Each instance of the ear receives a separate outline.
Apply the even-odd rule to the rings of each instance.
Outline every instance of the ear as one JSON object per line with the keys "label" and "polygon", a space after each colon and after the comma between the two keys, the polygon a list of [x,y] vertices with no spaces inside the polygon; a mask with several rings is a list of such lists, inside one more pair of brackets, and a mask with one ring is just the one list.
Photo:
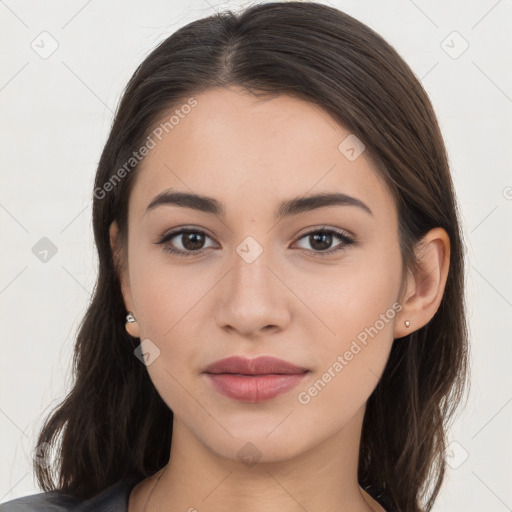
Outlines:
{"label": "ear", "polygon": [[[121,290],[126,310],[131,312],[137,319],[137,313],[135,309],[131,293],[128,269],[128,259],[121,246],[117,222],[113,221],[110,226],[109,231],[111,252],[112,252],[115,267],[119,274],[119,278],[121,286]],[[127,330],[130,335],[134,337],[139,337],[138,322],[127,323]]]}
{"label": "ear", "polygon": [[[442,299],[449,270],[450,254],[450,238],[443,228],[438,227],[429,231],[416,246],[416,253],[419,264],[415,275],[409,274],[407,278],[406,291],[401,301],[402,307],[395,326],[395,339],[403,337],[419,329],[428,323],[438,309]],[[410,321],[410,327],[405,327],[405,320]]]}

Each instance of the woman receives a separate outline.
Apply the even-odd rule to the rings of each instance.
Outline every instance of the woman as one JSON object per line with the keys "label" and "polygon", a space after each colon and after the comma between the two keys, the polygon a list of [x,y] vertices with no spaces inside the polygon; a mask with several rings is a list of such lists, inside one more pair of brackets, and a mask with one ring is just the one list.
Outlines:
{"label": "woman", "polygon": [[27,509],[155,511],[193,510],[226,511],[431,511],[445,476],[446,428],[465,391],[468,373],[467,333],[464,303],[464,256],[456,202],[441,133],[426,92],[395,50],[371,29],[336,9],[316,3],[287,2],[256,5],[238,14],[227,12],[189,23],[160,44],[139,66],[126,88],[98,167],[94,190],[93,223],[99,258],[99,274],[94,296],[80,329],[75,352],[76,381],[69,395],[47,420],[37,442],[39,451],[61,446],[57,462],[33,465],[43,493],[2,504],[0,511]]}

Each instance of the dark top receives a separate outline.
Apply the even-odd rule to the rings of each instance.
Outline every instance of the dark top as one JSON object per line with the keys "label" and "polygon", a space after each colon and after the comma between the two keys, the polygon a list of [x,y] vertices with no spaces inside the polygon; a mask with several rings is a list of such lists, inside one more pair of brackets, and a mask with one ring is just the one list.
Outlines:
{"label": "dark top", "polygon": [[[140,478],[131,478],[122,481],[106,489],[96,496],[86,500],[63,495],[57,491],[44,492],[14,499],[4,503],[0,504],[0,512],[127,512],[130,493],[137,483],[141,481]],[[370,492],[367,490],[371,496],[383,506],[387,512],[396,512],[394,508],[387,506],[379,492]]]}
{"label": "dark top", "polygon": [[131,478],[122,481],[104,490],[99,494],[92,498],[85,500],[79,498],[67,496],[57,491],[44,492],[22,497],[0,504],[0,512],[116,512],[127,512],[130,493],[137,483],[142,480],[139,478]]}

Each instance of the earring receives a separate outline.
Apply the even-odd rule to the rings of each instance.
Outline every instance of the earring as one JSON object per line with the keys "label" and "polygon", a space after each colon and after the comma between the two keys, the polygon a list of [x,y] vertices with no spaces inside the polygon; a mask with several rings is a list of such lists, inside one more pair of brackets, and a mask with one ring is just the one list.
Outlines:
{"label": "earring", "polygon": [[411,324],[409,320],[405,320],[405,321],[404,323],[407,328],[410,327]]}
{"label": "earring", "polygon": [[125,328],[129,335],[136,338],[139,337],[138,333],[138,329],[136,325],[133,325],[137,323],[137,322],[134,316],[130,311],[126,316],[126,321]]}

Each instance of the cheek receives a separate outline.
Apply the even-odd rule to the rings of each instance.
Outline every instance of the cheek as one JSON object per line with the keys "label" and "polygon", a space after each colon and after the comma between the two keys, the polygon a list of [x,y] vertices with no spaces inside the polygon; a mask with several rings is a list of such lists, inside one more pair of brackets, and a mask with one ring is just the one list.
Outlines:
{"label": "cheek", "polygon": [[307,303],[315,306],[320,316],[337,334],[348,333],[347,328],[354,325],[363,328],[369,323],[373,323],[396,301],[401,279],[401,258],[398,248],[386,248],[375,245],[370,248],[357,249],[350,253],[336,265],[323,266],[319,265],[312,271],[303,271],[293,277],[294,286],[300,286],[301,297],[307,297]]}
{"label": "cheek", "polygon": [[364,404],[377,386],[386,365],[393,342],[394,325],[400,306],[394,302],[394,290],[397,285],[381,275],[378,281],[374,279],[371,287],[358,286],[357,275],[353,275],[353,281],[347,280],[346,285],[336,293],[321,294],[324,314],[323,319],[335,334],[329,333],[320,323],[315,332],[322,330],[322,343],[317,344],[313,355],[317,364],[310,378],[297,392],[297,401],[304,412],[304,419],[313,417],[322,419],[323,427],[327,431],[333,431],[346,423]]}
{"label": "cheek", "polygon": [[198,282],[197,275],[194,265],[179,266],[175,264],[171,264],[161,247],[153,248],[144,248],[142,243],[140,247],[133,247],[130,264],[130,285],[142,330],[141,334],[151,339],[160,340],[166,344],[176,338],[176,332],[180,331],[187,322],[188,315],[208,290],[207,284],[203,282]]}
{"label": "cheek", "polygon": [[[319,375],[329,371],[337,377],[335,379],[326,374],[325,381],[338,383],[327,387],[338,388],[361,389],[363,394],[370,394],[384,370],[394,338],[394,326],[401,307],[396,301],[400,285],[401,273],[401,261],[399,252],[389,251],[382,256],[382,253],[363,254],[362,251],[338,268],[330,268],[328,273],[318,273],[303,280],[298,295],[308,297],[307,304],[311,311],[317,313],[317,320],[302,323],[302,328],[309,331],[309,338],[322,340],[316,344],[313,355]],[[308,289],[316,289],[318,293],[307,293]],[[342,359],[341,364],[338,360],[339,355]]]}
{"label": "cheek", "polygon": [[[140,340],[151,340],[150,346],[158,355],[147,367],[148,374],[160,396],[171,410],[179,414],[191,408],[190,396],[186,391],[191,391],[190,379],[200,352],[200,338],[191,326],[196,324],[198,319],[194,317],[200,309],[201,299],[211,286],[199,286],[191,266],[186,270],[168,265],[159,257],[152,262],[150,258],[141,254],[132,258],[131,279],[131,286],[140,324]],[[199,409],[196,414],[200,415]]]}
{"label": "cheek", "polygon": [[187,382],[194,371],[199,357],[201,345],[196,326],[200,323],[197,315],[201,308],[201,300],[214,285],[203,281],[199,283],[197,279],[197,271],[193,271],[193,266],[179,268],[175,266],[167,265],[164,258],[134,249],[130,263],[130,284],[139,322],[141,342],[148,339],[152,342],[147,345],[158,356],[146,367],[149,375],[160,395],[170,408],[179,410],[183,394],[183,385],[188,386]]}

